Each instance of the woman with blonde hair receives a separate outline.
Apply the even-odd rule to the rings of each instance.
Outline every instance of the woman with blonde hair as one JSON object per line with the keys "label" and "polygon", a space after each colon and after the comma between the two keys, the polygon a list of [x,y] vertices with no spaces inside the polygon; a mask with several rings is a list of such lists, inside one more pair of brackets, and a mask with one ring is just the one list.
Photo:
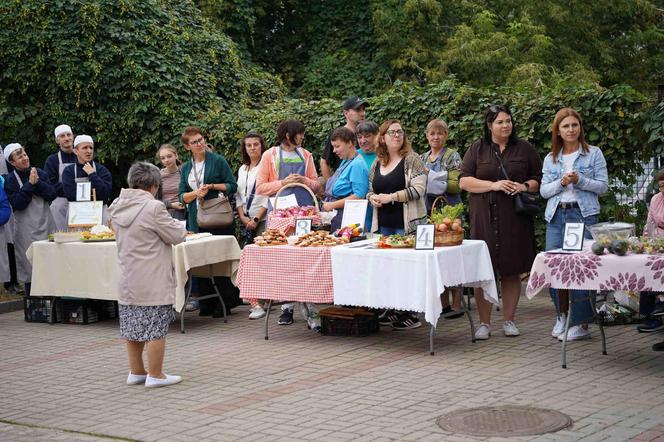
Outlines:
{"label": "woman with blonde hair", "polygon": [[184,206],[179,200],[180,170],[181,162],[178,155],[177,149],[171,144],[162,144],[157,152],[156,157],[163,167],[160,171],[161,179],[161,185],[158,197],[165,205],[170,215],[174,218],[180,220],[185,220],[185,213]]}

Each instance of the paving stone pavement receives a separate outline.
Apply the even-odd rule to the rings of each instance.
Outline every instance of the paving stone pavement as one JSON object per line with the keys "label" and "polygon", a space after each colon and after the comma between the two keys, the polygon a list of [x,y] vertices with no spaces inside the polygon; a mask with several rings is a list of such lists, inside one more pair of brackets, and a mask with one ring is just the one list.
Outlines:
{"label": "paving stone pavement", "polygon": [[[664,334],[637,334],[632,326],[607,327],[608,355],[602,356],[598,331],[591,340],[569,343],[567,371],[560,367],[560,343],[549,336],[554,312],[548,297],[540,296],[531,301],[522,299],[516,317],[522,336],[511,338],[503,337],[499,321],[494,321],[492,339],[472,344],[466,319],[441,320],[435,337],[436,355],[428,355],[428,327],[399,332],[383,328],[381,332],[367,337],[326,337],[307,330],[305,322],[297,316],[293,326],[276,326],[277,313],[271,316],[270,341],[263,340],[263,321],[247,320],[248,306],[241,306],[224,325],[223,320],[187,314],[187,334],[180,334],[176,323],[168,337],[165,371],[185,377],[178,386],[156,389],[124,385],[127,369],[125,348],[115,320],[86,325],[24,323],[22,312],[0,314],[0,371],[4,380],[0,388],[0,441],[74,440],[205,441],[247,440],[332,441],[464,441],[487,440],[600,441],[607,440],[664,441],[664,353],[653,352],[650,345],[664,339]],[[457,409],[503,404],[528,405],[558,410],[571,416],[575,424],[569,429],[535,437],[481,439],[443,431],[436,424],[437,417]]]}

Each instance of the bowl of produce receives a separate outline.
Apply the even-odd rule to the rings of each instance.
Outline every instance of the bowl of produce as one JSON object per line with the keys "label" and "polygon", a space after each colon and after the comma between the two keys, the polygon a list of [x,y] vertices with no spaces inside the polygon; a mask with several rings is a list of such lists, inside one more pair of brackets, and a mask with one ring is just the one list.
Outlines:
{"label": "bowl of produce", "polygon": [[587,227],[595,241],[607,247],[608,247],[613,240],[627,240],[634,235],[634,224],[622,222],[605,222],[587,226]]}
{"label": "bowl of produce", "polygon": [[462,217],[464,209],[464,204],[450,205],[446,205],[439,209],[434,208],[438,199],[436,199],[432,207],[432,212],[430,218],[430,222],[435,225],[435,246],[453,246],[462,244],[465,231],[463,227]]}

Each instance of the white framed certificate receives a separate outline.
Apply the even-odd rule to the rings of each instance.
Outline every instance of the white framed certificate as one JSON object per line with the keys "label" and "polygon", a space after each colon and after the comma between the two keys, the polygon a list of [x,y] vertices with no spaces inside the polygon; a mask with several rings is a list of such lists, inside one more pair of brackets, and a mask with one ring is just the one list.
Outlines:
{"label": "white framed certificate", "polygon": [[432,224],[417,225],[415,247],[416,250],[434,250],[434,244],[435,226]]}
{"label": "white framed certificate", "polygon": [[342,217],[341,226],[348,226],[352,224],[357,224],[366,230],[365,225],[366,214],[368,205],[368,200],[364,199],[360,199],[356,200],[345,200],[343,213]]}
{"label": "white framed certificate", "polygon": [[584,223],[565,223],[565,227],[564,232],[562,250],[565,251],[581,251],[583,248],[584,233],[585,225]]}
{"label": "white framed certificate", "polygon": [[103,201],[78,201],[76,202],[69,202],[68,213],[68,227],[87,227],[102,224],[103,208]]}

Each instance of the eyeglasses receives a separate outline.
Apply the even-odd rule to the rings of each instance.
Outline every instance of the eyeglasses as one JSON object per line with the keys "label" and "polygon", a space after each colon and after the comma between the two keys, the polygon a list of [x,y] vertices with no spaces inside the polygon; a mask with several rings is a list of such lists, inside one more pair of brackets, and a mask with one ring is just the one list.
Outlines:
{"label": "eyeglasses", "polygon": [[659,184],[658,182],[658,188],[661,189],[659,190],[664,189],[664,182],[660,182]]}
{"label": "eyeglasses", "polygon": [[400,137],[404,135],[406,133],[401,129],[397,129],[399,130],[388,130],[387,129],[386,134],[392,137],[396,137],[396,136]]}
{"label": "eyeglasses", "polygon": [[188,143],[191,145],[200,145],[204,143],[205,141],[204,137],[200,137],[199,139],[193,140]]}

